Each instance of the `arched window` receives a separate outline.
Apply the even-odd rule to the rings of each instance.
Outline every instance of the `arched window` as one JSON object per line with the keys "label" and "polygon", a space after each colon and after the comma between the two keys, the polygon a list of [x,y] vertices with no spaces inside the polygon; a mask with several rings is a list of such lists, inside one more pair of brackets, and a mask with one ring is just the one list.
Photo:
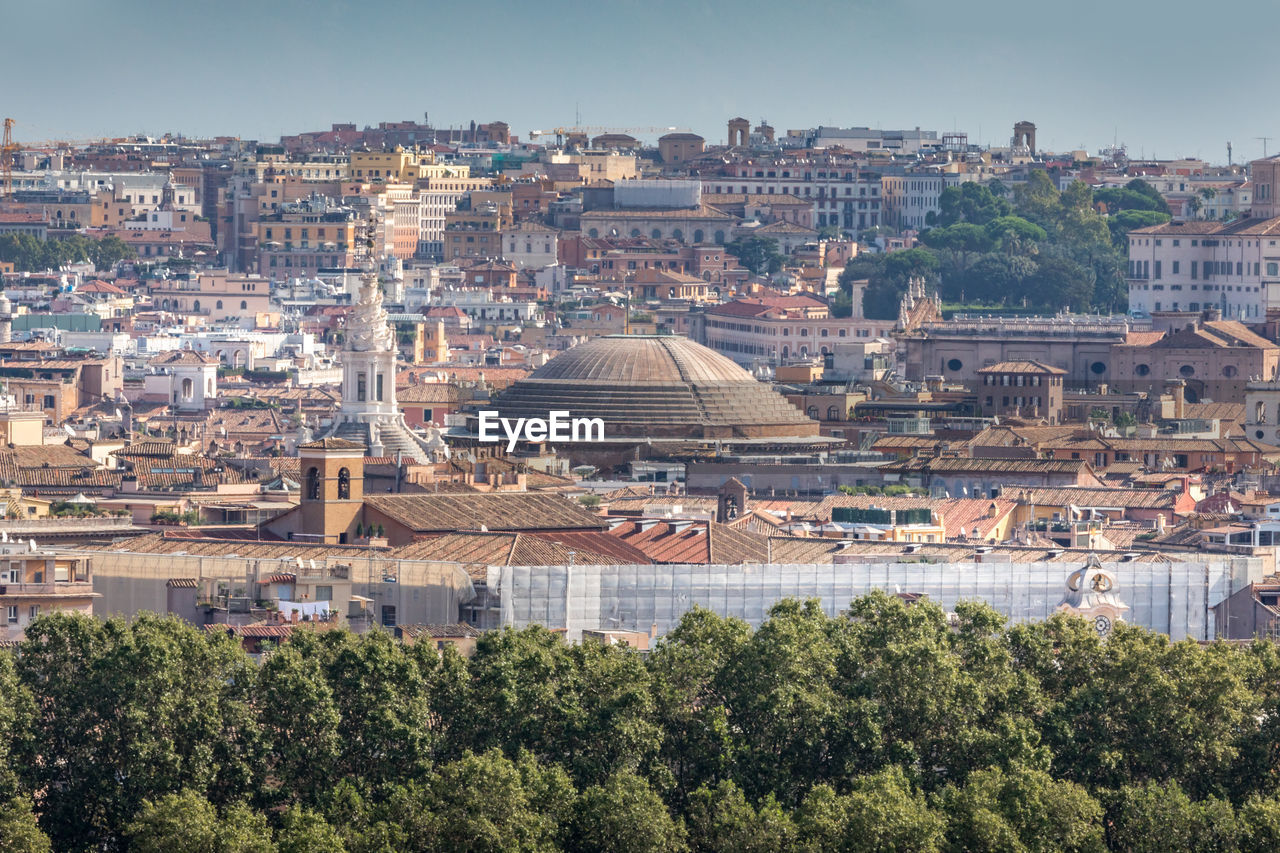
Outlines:
{"label": "arched window", "polygon": [[630,233],[630,237],[637,238],[641,236],[641,232],[639,228],[633,228]]}
{"label": "arched window", "polygon": [[827,413],[827,419],[831,421],[839,420],[839,412],[837,406],[829,406]]}
{"label": "arched window", "polygon": [[682,241],[684,237],[682,229],[677,228],[672,231],[672,236],[675,240]]}
{"label": "arched window", "polygon": [[588,232],[588,236],[592,238],[598,238],[599,233],[597,228],[591,228]]}
{"label": "arched window", "polygon": [[181,395],[183,400],[191,400],[193,396],[193,383],[191,378],[187,377],[182,380],[181,387]]}
{"label": "arched window", "polygon": [[659,228],[654,228],[651,232],[651,239],[661,239],[661,232]]}
{"label": "arched window", "polygon": [[717,230],[714,235],[714,242],[718,244],[723,244],[725,240],[725,232],[722,230]]}
{"label": "arched window", "polygon": [[816,406],[809,406],[807,409],[807,414],[810,418],[815,420],[818,419],[818,410]]}
{"label": "arched window", "polygon": [[693,239],[695,244],[699,244],[703,242],[704,236],[704,232],[700,229],[696,229],[693,233]]}
{"label": "arched window", "polygon": [[200,308],[200,300],[196,299],[193,303],[193,311],[199,312]]}
{"label": "arched window", "polygon": [[221,300],[217,300],[216,303],[216,309],[221,310],[223,309],[223,301]]}
{"label": "arched window", "polygon": [[246,300],[242,300],[240,304],[240,308],[243,310],[247,309],[247,302]]}
{"label": "arched window", "polygon": [[338,477],[338,500],[344,500],[350,499],[350,472],[345,466],[339,470]]}
{"label": "arched window", "polygon": [[313,466],[308,470],[306,480],[306,492],[308,500],[318,500],[320,496],[320,484],[318,468]]}

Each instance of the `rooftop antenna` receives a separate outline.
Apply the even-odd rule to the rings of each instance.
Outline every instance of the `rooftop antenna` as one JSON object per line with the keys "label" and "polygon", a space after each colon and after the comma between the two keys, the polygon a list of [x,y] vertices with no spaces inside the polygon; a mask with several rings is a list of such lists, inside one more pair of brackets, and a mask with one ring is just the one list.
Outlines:
{"label": "rooftop antenna", "polygon": [[1265,159],[1267,156],[1267,144],[1272,137],[1266,136],[1260,136],[1254,138],[1263,142],[1263,158]]}

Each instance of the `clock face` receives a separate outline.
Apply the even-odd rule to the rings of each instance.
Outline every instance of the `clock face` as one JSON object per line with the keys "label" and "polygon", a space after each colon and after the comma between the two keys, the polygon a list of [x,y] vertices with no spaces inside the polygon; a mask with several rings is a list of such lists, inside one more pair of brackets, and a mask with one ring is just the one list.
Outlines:
{"label": "clock face", "polygon": [[1112,624],[1110,618],[1104,615],[1097,615],[1094,620],[1094,626],[1098,633],[1105,636],[1111,630]]}

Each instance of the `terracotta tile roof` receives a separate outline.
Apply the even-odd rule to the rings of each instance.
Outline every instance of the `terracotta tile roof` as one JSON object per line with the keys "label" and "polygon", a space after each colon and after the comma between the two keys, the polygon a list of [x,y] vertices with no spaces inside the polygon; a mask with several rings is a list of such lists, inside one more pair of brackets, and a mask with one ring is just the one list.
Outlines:
{"label": "terracotta tile roof", "polygon": [[150,360],[149,364],[156,365],[210,365],[218,363],[216,359],[204,355],[193,350],[174,350],[154,357]]}
{"label": "terracotta tile roof", "polygon": [[1064,369],[1033,360],[999,362],[982,368],[976,371],[980,374],[1015,373],[1025,373],[1059,375],[1065,375],[1069,372]]}
{"label": "terracotta tile roof", "polygon": [[[253,538],[204,538],[198,528],[182,530],[189,537],[175,531],[147,535],[109,544],[79,546],[86,550],[143,554],[183,554],[195,556],[233,556],[254,559],[290,559],[295,557],[318,559],[333,556],[356,557],[369,554],[370,549],[365,547],[324,545],[279,541],[257,541]],[[248,535],[252,537],[256,531],[248,530]],[[382,556],[386,551],[379,551]]]}
{"label": "terracotta tile roof", "polygon": [[1025,488],[1011,490],[1007,495],[1040,506],[1073,506],[1085,508],[1115,507],[1129,509],[1173,509],[1182,493],[1173,489],[1157,488],[1144,489],[1064,487],[1060,488]]}
{"label": "terracotta tile roof", "polygon": [[336,437],[327,437],[304,444],[299,445],[299,449],[334,450],[347,451],[364,450],[365,446],[363,444]]}
{"label": "terracotta tile roof", "polygon": [[1174,220],[1158,225],[1134,229],[1128,233],[1132,236],[1145,236],[1149,235],[1162,236],[1265,236],[1280,233],[1280,218],[1265,219],[1245,217],[1228,223],[1206,220]]}
{"label": "terracotta tile roof", "polygon": [[627,546],[598,531],[593,533],[558,533],[554,534],[467,532],[452,533],[419,541],[395,550],[389,555],[397,559],[445,561],[487,566],[566,565],[572,559],[576,565],[619,565],[651,562],[643,552]]}
{"label": "terracotta tile roof", "polygon": [[171,578],[166,583],[167,588],[187,588],[194,589],[198,588],[198,583],[196,579],[192,578]]}
{"label": "terracotta tile roof", "polygon": [[427,494],[366,496],[365,504],[384,514],[417,533],[442,533],[486,528],[497,531],[578,529],[586,530],[603,528],[603,520],[574,502],[556,494],[495,492],[487,493],[445,495]]}
{"label": "terracotta tile roof", "polygon": [[456,623],[448,625],[399,625],[396,629],[399,634],[415,639],[425,637],[436,639],[467,639],[480,637],[483,632],[471,625],[464,623]]}
{"label": "terracotta tile roof", "polygon": [[223,633],[246,639],[286,639],[290,637],[295,626],[291,624],[281,624],[271,625],[263,623],[238,625],[216,623],[214,624],[205,624],[204,629],[211,634],[218,634]]}
{"label": "terracotta tile roof", "polygon": [[918,471],[927,470],[934,473],[961,473],[968,472],[996,474],[1000,473],[1077,474],[1090,467],[1085,460],[1011,459],[952,457],[904,460],[885,467],[886,471]]}
{"label": "terracotta tile roof", "polygon": [[421,383],[397,389],[397,398],[400,403],[457,403],[459,399],[459,389],[451,383]]}
{"label": "terracotta tile roof", "polygon": [[768,543],[766,537],[714,522],[701,520],[657,519],[629,519],[617,521],[610,526],[610,534],[643,552],[655,563],[678,564],[739,564],[747,562],[768,562]]}

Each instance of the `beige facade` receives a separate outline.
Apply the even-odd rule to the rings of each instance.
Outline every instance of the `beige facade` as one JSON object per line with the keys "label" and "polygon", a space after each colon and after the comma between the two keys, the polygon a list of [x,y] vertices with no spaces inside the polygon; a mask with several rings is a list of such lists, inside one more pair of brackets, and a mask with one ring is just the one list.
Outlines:
{"label": "beige facade", "polygon": [[91,561],[87,558],[53,554],[37,550],[27,543],[9,543],[0,545],[0,639],[11,641],[21,640],[29,624],[41,615],[53,612],[67,612],[91,615],[95,597],[91,574]]}

